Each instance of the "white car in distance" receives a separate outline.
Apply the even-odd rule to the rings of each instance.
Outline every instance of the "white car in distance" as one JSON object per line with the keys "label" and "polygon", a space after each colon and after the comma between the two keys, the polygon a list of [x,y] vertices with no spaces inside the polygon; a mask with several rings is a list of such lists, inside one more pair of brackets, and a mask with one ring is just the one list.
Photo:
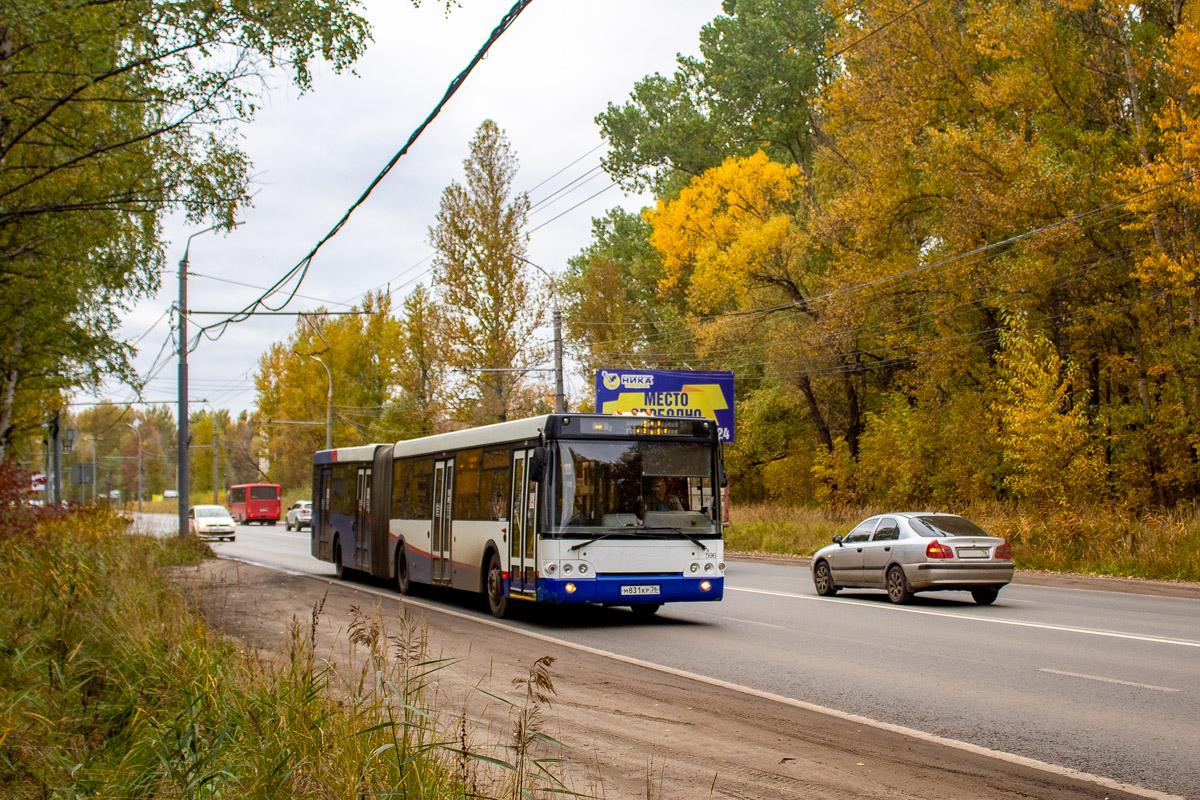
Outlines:
{"label": "white car in distance", "polygon": [[236,532],[236,524],[229,512],[225,507],[217,505],[199,505],[189,508],[189,526],[190,532],[202,539],[212,539],[234,541]]}

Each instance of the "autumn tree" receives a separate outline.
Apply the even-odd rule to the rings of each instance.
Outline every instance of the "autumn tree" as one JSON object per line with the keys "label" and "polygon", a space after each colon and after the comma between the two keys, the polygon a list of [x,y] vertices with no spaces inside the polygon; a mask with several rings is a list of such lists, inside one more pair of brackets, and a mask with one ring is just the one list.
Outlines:
{"label": "autumn tree", "polygon": [[261,357],[254,377],[260,454],[269,462],[269,476],[287,487],[305,486],[311,479],[312,455],[325,446],[327,395],[330,376],[333,384],[333,446],[342,447],[399,439],[404,433],[387,427],[381,422],[396,396],[400,323],[391,314],[391,298],[381,292],[367,295],[355,313],[323,318],[318,314],[302,317],[286,340],[271,345]]}
{"label": "autumn tree", "polygon": [[534,338],[544,319],[549,297],[525,259],[525,227],[530,205],[526,194],[511,194],[519,163],[500,127],[489,119],[480,126],[470,144],[470,155],[464,160],[465,184],[453,182],[443,192],[435,224],[428,233],[434,250],[433,283],[444,322],[447,361],[462,374],[460,390],[455,400],[460,420],[476,424],[516,418],[532,413],[534,396],[529,390],[529,372],[546,361],[549,349]]}

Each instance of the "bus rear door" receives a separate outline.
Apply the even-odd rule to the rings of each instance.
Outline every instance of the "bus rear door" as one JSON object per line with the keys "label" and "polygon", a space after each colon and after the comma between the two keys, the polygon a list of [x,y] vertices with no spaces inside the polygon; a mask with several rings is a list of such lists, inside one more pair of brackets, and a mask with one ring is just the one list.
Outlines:
{"label": "bus rear door", "polygon": [[313,516],[311,528],[312,538],[312,554],[315,558],[326,561],[332,561],[332,547],[333,529],[329,518],[331,469],[327,467],[321,467],[316,477],[313,507]]}

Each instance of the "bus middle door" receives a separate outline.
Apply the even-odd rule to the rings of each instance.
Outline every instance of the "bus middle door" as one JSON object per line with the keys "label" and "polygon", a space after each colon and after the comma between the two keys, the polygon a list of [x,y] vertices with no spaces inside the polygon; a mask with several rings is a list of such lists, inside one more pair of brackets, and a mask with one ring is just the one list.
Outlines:
{"label": "bus middle door", "polygon": [[528,467],[533,450],[519,450],[514,452],[512,502],[510,556],[510,590],[518,592],[532,594],[536,592],[536,543],[537,539],[536,516],[537,486],[528,480]]}
{"label": "bus middle door", "polygon": [[432,581],[436,584],[449,584],[452,576],[451,531],[454,463],[453,458],[434,462],[432,537],[431,555],[432,559]]}
{"label": "bus middle door", "polygon": [[368,467],[358,467],[357,475],[356,510],[354,528],[354,543],[355,547],[354,568],[370,573],[371,567],[371,483],[372,469]]}

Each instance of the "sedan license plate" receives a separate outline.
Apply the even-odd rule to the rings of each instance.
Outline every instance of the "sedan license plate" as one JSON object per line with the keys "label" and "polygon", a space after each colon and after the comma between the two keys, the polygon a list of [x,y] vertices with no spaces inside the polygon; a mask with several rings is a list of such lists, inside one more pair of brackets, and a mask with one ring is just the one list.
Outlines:
{"label": "sedan license plate", "polygon": [[956,551],[959,558],[970,559],[986,559],[988,556],[988,550],[985,548],[960,548]]}
{"label": "sedan license plate", "polygon": [[621,596],[636,596],[659,595],[661,591],[660,585],[622,585],[620,591]]}

